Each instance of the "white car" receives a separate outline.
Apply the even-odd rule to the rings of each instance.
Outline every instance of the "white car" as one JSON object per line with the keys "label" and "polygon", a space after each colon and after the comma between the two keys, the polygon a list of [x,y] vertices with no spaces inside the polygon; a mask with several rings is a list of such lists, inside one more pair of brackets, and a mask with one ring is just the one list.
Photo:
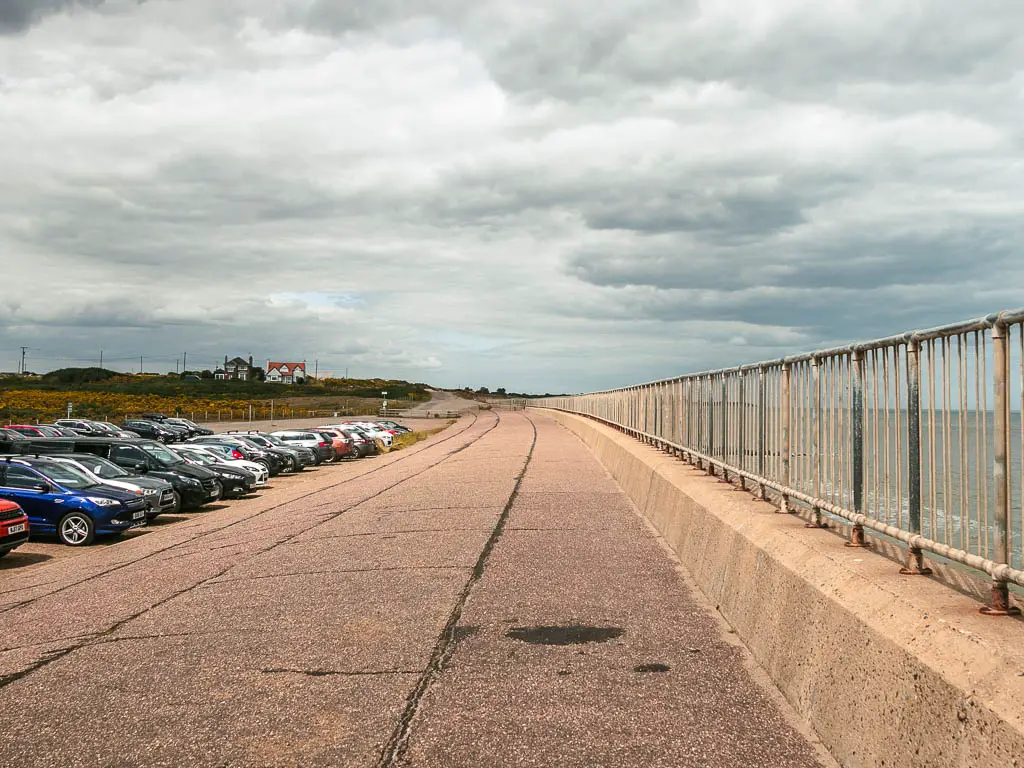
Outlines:
{"label": "white car", "polygon": [[[173,488],[169,482],[148,477],[144,478],[135,477],[117,465],[105,459],[97,457],[84,458],[76,456],[72,457],[57,454],[50,457],[55,461],[72,466],[89,477],[93,482],[130,492],[143,497],[149,506],[146,519],[152,519],[161,513],[176,511],[177,501],[174,494]],[[133,482],[141,479],[140,483]]]}
{"label": "white car", "polygon": [[175,451],[181,454],[186,459],[200,458],[209,461],[246,470],[255,476],[255,487],[265,486],[269,478],[269,472],[265,466],[256,462],[245,460],[239,460],[232,458],[229,451],[217,445],[208,444],[192,444],[187,443],[175,446]]}

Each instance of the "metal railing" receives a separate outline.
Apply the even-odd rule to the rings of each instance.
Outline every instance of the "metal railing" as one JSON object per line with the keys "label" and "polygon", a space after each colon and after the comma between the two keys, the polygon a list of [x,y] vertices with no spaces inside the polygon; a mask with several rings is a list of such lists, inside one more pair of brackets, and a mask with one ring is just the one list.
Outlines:
{"label": "metal railing", "polygon": [[1009,602],[1008,583],[1024,586],[1022,498],[1024,494],[1024,308],[921,331],[749,365],[692,374],[604,392],[533,400],[530,404],[593,417],[745,487],[749,484],[762,499],[769,490],[777,497],[780,512],[793,511],[795,504],[810,512],[808,526],[822,526],[825,513],[851,524],[850,546],[866,546],[865,530],[889,537],[906,547],[907,559],[901,574],[930,574],[923,559],[926,552],[989,574],[992,580],[991,598],[982,612],[998,615],[1020,612]]}

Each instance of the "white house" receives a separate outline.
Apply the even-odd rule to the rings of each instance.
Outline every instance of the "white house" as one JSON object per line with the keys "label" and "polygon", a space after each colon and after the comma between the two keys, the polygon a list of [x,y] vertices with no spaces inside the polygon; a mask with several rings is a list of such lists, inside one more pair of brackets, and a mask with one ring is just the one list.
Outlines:
{"label": "white house", "polygon": [[265,380],[269,382],[289,384],[294,384],[303,383],[307,377],[305,362],[278,362],[268,361],[267,364]]}

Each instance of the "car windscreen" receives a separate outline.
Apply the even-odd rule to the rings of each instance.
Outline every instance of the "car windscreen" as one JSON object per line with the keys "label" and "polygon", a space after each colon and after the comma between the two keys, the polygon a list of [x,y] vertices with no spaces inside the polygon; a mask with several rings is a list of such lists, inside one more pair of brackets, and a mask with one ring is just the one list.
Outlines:
{"label": "car windscreen", "polygon": [[278,446],[285,446],[286,444],[279,436],[275,435],[268,435],[264,438],[273,445]]}
{"label": "car windscreen", "polygon": [[216,464],[215,458],[208,454],[203,452],[191,450],[182,451],[182,455],[186,458],[199,464],[206,465]]}
{"label": "car windscreen", "polygon": [[86,474],[72,465],[60,463],[48,464],[44,467],[34,467],[42,474],[57,484],[69,489],[80,490],[96,487],[100,484],[95,482]]}
{"label": "car windscreen", "polygon": [[99,457],[76,457],[74,460],[98,477],[105,479],[117,479],[127,477],[132,477],[133,475],[114,463]]}
{"label": "car windscreen", "polygon": [[231,452],[231,448],[223,445],[203,443],[203,448],[216,456],[219,456],[225,458],[232,459]]}
{"label": "car windscreen", "polygon": [[162,464],[170,466],[184,463],[183,459],[173,451],[158,443],[145,443],[140,446],[142,450]]}

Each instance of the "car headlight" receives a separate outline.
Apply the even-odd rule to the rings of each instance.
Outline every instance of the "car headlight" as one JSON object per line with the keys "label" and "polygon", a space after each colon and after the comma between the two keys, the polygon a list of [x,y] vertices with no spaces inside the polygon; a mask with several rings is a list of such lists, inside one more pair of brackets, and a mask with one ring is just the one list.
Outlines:
{"label": "car headlight", "polygon": [[184,484],[190,486],[201,486],[201,482],[194,478],[189,477],[185,477],[183,480]]}
{"label": "car headlight", "polygon": [[143,489],[142,493],[146,496],[153,496],[157,494],[157,490],[155,489]]}
{"label": "car headlight", "polygon": [[120,502],[114,499],[105,497],[87,497],[87,500],[101,507],[108,507],[120,505]]}

